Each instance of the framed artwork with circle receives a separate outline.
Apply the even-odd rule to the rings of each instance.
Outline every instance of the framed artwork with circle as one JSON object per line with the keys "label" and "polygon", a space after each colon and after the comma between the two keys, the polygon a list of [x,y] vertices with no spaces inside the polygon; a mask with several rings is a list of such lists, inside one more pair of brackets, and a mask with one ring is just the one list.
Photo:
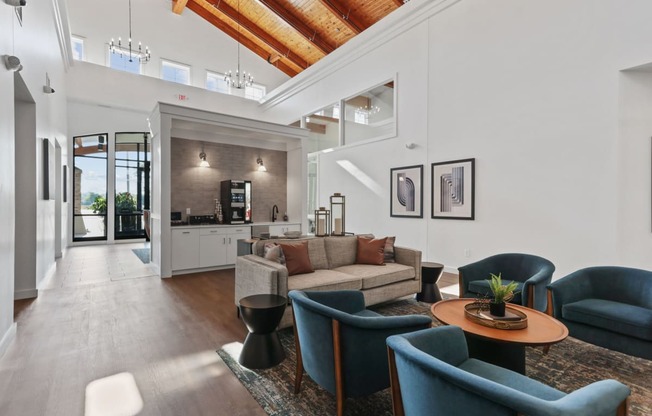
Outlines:
{"label": "framed artwork with circle", "polygon": [[410,166],[394,168],[390,169],[390,217],[423,218],[423,165]]}
{"label": "framed artwork with circle", "polygon": [[434,163],[431,164],[431,218],[445,219],[474,220],[475,212],[475,203],[474,199],[475,185],[475,158],[458,160]]}

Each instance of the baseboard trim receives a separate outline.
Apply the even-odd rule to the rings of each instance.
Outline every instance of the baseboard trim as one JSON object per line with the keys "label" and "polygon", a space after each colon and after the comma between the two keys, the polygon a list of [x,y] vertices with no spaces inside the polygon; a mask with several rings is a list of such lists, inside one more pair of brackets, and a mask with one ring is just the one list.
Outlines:
{"label": "baseboard trim", "polygon": [[22,290],[16,291],[14,293],[14,300],[17,300],[34,298],[38,297],[38,289],[24,289],[26,290]]}
{"label": "baseboard trim", "polygon": [[17,324],[14,322],[5,333],[0,341],[0,359],[4,355],[15,338],[17,330]]}

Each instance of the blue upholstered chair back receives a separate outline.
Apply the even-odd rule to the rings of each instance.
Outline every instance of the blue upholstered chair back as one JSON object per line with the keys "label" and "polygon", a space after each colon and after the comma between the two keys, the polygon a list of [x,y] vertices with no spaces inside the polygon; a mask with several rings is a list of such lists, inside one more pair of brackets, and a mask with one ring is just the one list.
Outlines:
{"label": "blue upholstered chair back", "polygon": [[336,394],[336,384],[333,321],[337,321],[342,364],[344,395],[348,397],[360,397],[389,387],[389,376],[385,341],[388,336],[431,327],[431,318],[420,315],[385,317],[365,309],[364,298],[361,291],[346,291],[314,292],[291,291],[289,295],[292,301],[295,321],[295,329],[299,339],[303,365],[306,372],[314,381],[332,394]]}
{"label": "blue upholstered chair back", "polygon": [[473,298],[474,294],[468,292],[468,282],[479,280],[489,280],[491,272],[496,275],[500,273],[503,281],[515,281],[524,283],[523,291],[520,295],[521,304],[526,306],[530,295],[530,291],[534,291],[533,295],[534,303],[533,308],[544,312],[547,304],[546,286],[551,281],[555,268],[554,264],[546,259],[535,255],[518,253],[505,253],[492,256],[459,268],[460,276],[460,296]]}
{"label": "blue upholstered chair back", "polygon": [[457,326],[443,326],[390,337],[387,341],[390,362],[395,361],[391,369],[397,376],[392,378],[392,391],[394,400],[404,411],[405,416],[455,415],[476,416],[494,416],[525,414],[532,416],[599,416],[616,415],[617,409],[624,410],[630,391],[626,386],[614,380],[603,380],[589,385],[570,394],[566,394],[522,375],[469,357],[464,332]]}

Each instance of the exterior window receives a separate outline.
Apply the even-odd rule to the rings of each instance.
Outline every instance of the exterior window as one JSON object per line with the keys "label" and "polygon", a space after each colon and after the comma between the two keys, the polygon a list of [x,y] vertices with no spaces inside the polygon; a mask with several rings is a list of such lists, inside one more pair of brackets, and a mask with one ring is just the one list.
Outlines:
{"label": "exterior window", "polygon": [[186,85],[190,85],[190,67],[186,65],[181,64],[168,61],[162,60],[161,75],[161,79]]}
{"label": "exterior window", "polygon": [[81,38],[75,36],[71,36],[71,44],[72,48],[73,58],[75,60],[83,61],[84,59],[84,40]]}
{"label": "exterior window", "polygon": [[230,88],[224,78],[226,76],[223,74],[207,71],[206,85],[206,89],[212,91],[218,92],[226,94],[230,94]]}
{"label": "exterior window", "polygon": [[258,84],[252,84],[254,85],[245,87],[245,98],[255,100],[260,100],[266,93],[266,87],[262,85]]}
{"label": "exterior window", "polygon": [[131,58],[128,50],[126,51],[122,51],[122,53],[109,52],[109,64],[111,68],[119,70],[136,74],[141,74],[141,64],[137,56],[132,55]]}
{"label": "exterior window", "polygon": [[107,240],[107,210],[108,166],[108,135],[105,133],[74,137],[73,178],[73,241],[96,240]]}

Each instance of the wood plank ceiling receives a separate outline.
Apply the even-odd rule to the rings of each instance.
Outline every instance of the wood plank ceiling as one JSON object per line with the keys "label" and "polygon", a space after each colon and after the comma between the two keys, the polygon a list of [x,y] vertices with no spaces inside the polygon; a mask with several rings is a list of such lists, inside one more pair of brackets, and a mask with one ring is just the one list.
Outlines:
{"label": "wood plank ceiling", "polygon": [[402,5],[404,0],[173,0],[172,11],[180,15],[187,8],[194,12],[237,41],[291,77],[296,75],[339,47]]}

